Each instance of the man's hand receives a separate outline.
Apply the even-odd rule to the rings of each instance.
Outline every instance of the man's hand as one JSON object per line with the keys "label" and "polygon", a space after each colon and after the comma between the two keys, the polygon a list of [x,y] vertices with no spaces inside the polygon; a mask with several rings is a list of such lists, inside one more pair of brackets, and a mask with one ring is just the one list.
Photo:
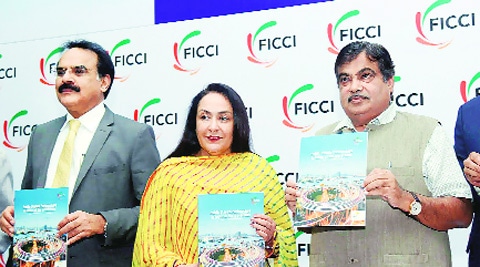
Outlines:
{"label": "man's hand", "polygon": [[13,236],[14,232],[14,222],[15,224],[14,217],[14,207],[12,206],[7,206],[4,210],[1,215],[0,222],[0,226],[1,230],[11,237]]}
{"label": "man's hand", "polygon": [[64,234],[68,234],[68,238],[67,245],[70,245],[78,241],[95,235],[104,233],[104,227],[106,220],[100,215],[96,215],[81,211],[76,211],[72,213],[67,215],[58,225],[59,232],[57,233],[58,237]]}
{"label": "man's hand", "polygon": [[471,152],[468,157],[468,158],[464,160],[464,170],[463,170],[467,179],[472,185],[476,186],[480,186],[480,154],[476,152]]}
{"label": "man's hand", "polygon": [[409,199],[409,196],[405,196],[410,194],[400,187],[393,173],[389,170],[376,168],[369,173],[366,178],[364,182],[364,187],[367,195],[372,196],[379,196],[391,206],[394,208],[399,208],[403,210],[408,210],[408,207],[405,206],[405,199]]}

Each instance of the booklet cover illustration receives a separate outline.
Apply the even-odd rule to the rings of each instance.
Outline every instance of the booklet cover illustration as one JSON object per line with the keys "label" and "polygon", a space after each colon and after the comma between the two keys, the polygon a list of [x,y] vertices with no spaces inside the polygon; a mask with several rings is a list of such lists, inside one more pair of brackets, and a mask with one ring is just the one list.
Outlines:
{"label": "booklet cover illustration", "polygon": [[198,196],[198,225],[199,259],[200,266],[207,267],[222,266],[255,267],[263,267],[265,264],[264,240],[255,231],[251,224],[251,219],[254,214],[264,214],[264,197],[263,193],[249,192],[250,193],[222,194],[202,194]]}
{"label": "booklet cover illustration", "polygon": [[15,191],[14,207],[15,221],[15,231],[13,239],[13,266],[18,267],[28,266],[31,267],[66,267],[66,243],[67,238],[65,234],[59,238],[56,237],[58,224],[68,213],[68,188],[41,188],[29,190],[19,190]]}
{"label": "booklet cover illustration", "polygon": [[302,138],[300,148],[299,176],[297,184],[300,195],[297,199],[297,207],[294,219],[294,225],[298,227],[317,226],[365,226],[366,204],[366,198],[363,188],[363,184],[367,170],[367,155],[368,133],[364,132],[336,134]]}

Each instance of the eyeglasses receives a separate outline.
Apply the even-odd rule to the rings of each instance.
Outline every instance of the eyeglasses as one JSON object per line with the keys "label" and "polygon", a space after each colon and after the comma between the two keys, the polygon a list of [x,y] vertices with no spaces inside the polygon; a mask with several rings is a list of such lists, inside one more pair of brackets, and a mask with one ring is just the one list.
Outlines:
{"label": "eyeglasses", "polygon": [[[357,79],[358,80],[365,83],[370,83],[376,76],[376,72],[370,68],[366,68],[361,70],[354,75]],[[338,82],[339,87],[346,87],[350,85],[353,80],[353,79],[352,75],[344,74],[340,74],[337,79],[337,84]]]}
{"label": "eyeglasses", "polygon": [[72,66],[67,68],[57,67],[56,72],[57,77],[62,77],[66,74],[68,70],[76,76],[79,77],[83,76],[92,71],[95,71],[91,69],[89,69],[83,65],[79,65],[77,66]]}

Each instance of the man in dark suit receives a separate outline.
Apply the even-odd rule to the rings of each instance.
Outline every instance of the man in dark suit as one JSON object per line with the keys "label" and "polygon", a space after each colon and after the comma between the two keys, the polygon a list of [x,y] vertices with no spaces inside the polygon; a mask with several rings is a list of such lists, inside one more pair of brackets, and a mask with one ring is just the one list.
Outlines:
{"label": "man in dark suit", "polygon": [[[109,93],[114,77],[114,66],[108,53],[99,45],[85,40],[66,42],[63,53],[57,65],[56,92],[59,101],[68,111],[67,115],[37,126],[32,133],[28,147],[27,165],[22,183],[22,188],[56,187],[58,182],[56,176],[59,164],[65,157],[62,150],[68,138],[67,134],[72,128],[68,122],[71,120],[80,122],[74,143],[71,163],[68,164],[67,178],[64,182],[69,189],[70,200],[69,205],[70,213],[58,225],[59,235],[68,234],[67,266],[71,267],[98,266],[131,266],[133,246],[139,212],[139,205],[147,179],[160,162],[153,131],[151,127],[115,114],[102,103]],[[13,207],[8,207],[2,214],[0,221],[1,229],[12,237],[13,231]]]}
{"label": "man in dark suit", "polygon": [[[7,206],[12,205],[13,197],[13,177],[10,163],[7,158],[6,154],[4,150],[0,150],[0,210],[4,210]],[[3,255],[10,245],[11,243],[10,239],[7,235],[0,231],[0,266],[4,266],[7,260],[6,258],[3,258]]]}
{"label": "man in dark suit", "polygon": [[471,186],[474,205],[474,216],[467,248],[467,253],[469,253],[469,266],[480,266],[480,218],[479,214],[480,206],[480,195],[479,197],[480,188],[480,123],[478,123],[480,112],[480,98],[476,97],[459,107],[455,128],[455,143],[454,147],[456,152],[457,158],[464,171],[465,175]]}

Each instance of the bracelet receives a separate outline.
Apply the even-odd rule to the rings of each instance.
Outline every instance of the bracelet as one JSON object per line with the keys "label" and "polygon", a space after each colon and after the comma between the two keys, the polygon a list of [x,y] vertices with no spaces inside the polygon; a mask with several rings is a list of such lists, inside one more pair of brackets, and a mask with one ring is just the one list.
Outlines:
{"label": "bracelet", "polygon": [[[265,258],[274,258],[278,257],[279,245],[276,241],[277,234],[276,230],[274,234],[272,237],[269,241],[265,242]],[[271,243],[271,246],[268,245]]]}
{"label": "bracelet", "polygon": [[268,246],[265,246],[265,258],[277,258],[278,256],[278,252],[280,247],[279,244],[274,244],[276,245],[272,247]]}
{"label": "bracelet", "polygon": [[107,239],[107,232],[108,222],[106,221],[103,228],[104,232],[104,238]]}

